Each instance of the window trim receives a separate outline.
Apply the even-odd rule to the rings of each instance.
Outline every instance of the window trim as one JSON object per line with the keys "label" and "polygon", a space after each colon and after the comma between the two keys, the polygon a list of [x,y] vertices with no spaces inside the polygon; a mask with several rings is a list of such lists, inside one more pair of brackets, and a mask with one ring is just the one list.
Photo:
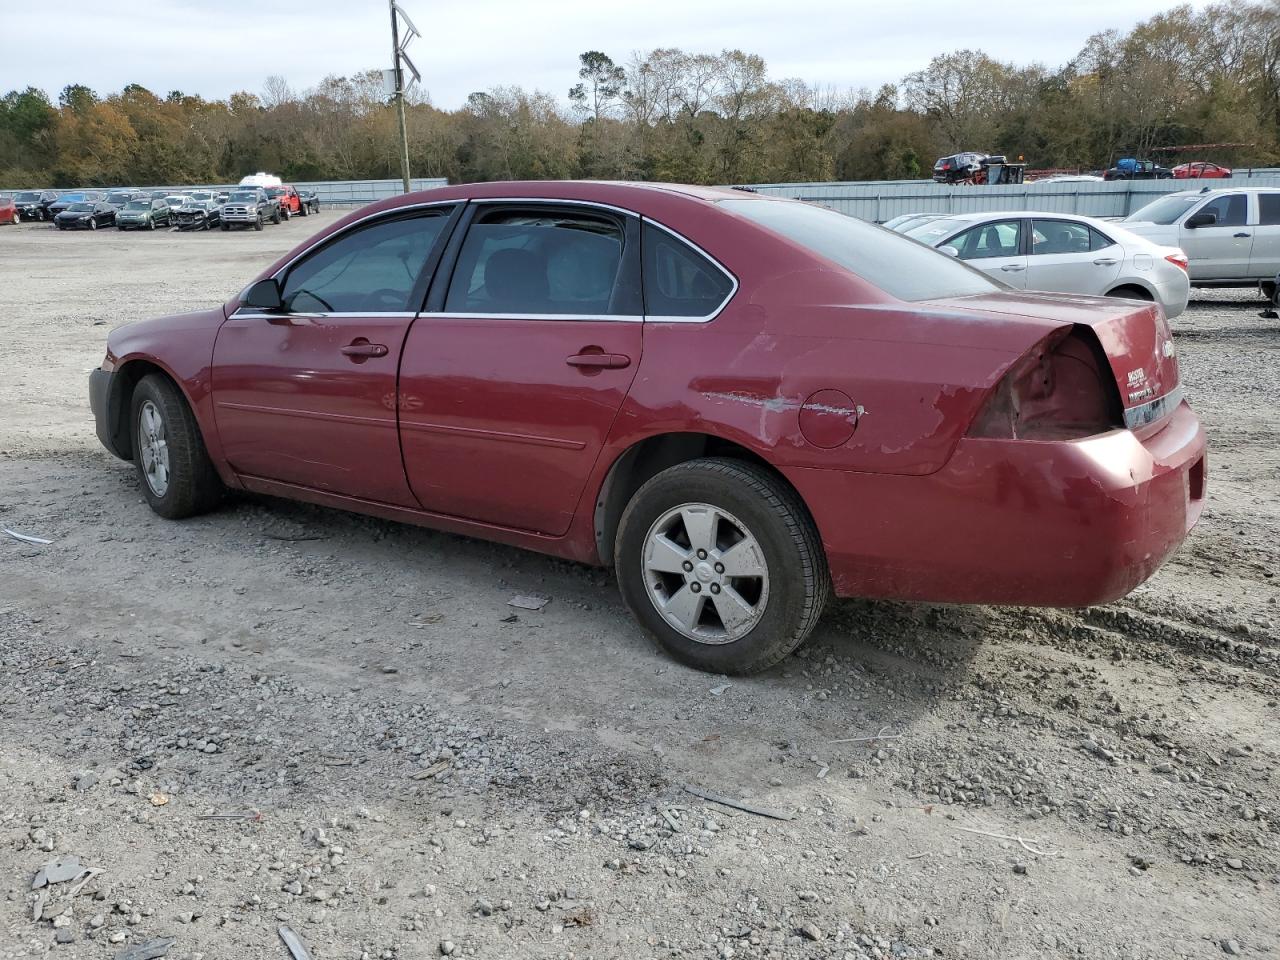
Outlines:
{"label": "window trim", "polygon": [[[665,232],[697,253],[721,271],[731,281],[731,287],[728,293],[716,308],[709,313],[701,316],[651,316],[646,313],[643,319],[647,323],[708,323],[714,320],[733,300],[740,287],[739,279],[716,258],[681,233],[649,217],[641,215],[642,228],[645,224],[651,225]],[[642,256],[642,283],[643,281],[643,260]]]}

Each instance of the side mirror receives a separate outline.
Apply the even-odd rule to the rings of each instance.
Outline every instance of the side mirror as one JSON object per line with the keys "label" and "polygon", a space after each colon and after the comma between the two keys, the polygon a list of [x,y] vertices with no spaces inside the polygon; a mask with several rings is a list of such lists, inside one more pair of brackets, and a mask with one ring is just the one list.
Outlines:
{"label": "side mirror", "polygon": [[941,253],[953,258],[959,258],[959,249],[951,245],[944,245],[937,248]]}
{"label": "side mirror", "polygon": [[241,303],[246,306],[267,311],[283,311],[284,305],[279,284],[274,278],[267,278],[256,282],[243,291],[240,297]]}
{"label": "side mirror", "polygon": [[1216,214],[1209,212],[1201,212],[1193,215],[1186,220],[1185,225],[1188,229],[1194,229],[1206,226],[1216,225],[1217,221]]}

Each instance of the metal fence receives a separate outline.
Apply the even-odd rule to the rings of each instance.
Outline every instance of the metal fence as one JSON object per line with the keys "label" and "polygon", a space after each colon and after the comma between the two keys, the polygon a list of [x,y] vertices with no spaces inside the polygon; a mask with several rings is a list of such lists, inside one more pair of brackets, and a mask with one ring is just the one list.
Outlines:
{"label": "metal fence", "polygon": [[1280,187],[1280,169],[1266,169],[1222,179],[1190,180],[1045,182],[1003,186],[946,185],[925,181],[760,184],[751,187],[760,193],[817,202],[844,214],[879,223],[900,215],[914,213],[956,213],[1013,210],[1028,210],[1078,214],[1097,217],[1123,217],[1161,195],[1177,191],[1239,187]]}

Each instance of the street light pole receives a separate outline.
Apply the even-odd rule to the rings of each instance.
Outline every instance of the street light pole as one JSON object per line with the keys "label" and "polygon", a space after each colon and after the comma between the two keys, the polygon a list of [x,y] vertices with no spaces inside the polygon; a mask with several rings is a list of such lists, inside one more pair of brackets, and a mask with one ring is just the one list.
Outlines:
{"label": "street light pole", "polygon": [[401,149],[401,161],[404,193],[411,192],[410,168],[404,93],[403,71],[401,60],[402,54],[399,38],[399,28],[395,0],[389,0],[389,5],[393,46],[394,97],[396,101]]}

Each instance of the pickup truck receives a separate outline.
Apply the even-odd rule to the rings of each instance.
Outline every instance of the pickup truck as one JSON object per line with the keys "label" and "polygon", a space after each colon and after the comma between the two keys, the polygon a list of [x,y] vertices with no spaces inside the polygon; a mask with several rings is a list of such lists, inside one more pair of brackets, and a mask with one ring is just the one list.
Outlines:
{"label": "pickup truck", "polygon": [[233,225],[251,226],[256,230],[262,230],[267,219],[278,225],[282,218],[281,210],[278,200],[269,196],[263,188],[233,189],[229,198],[222,208],[220,218],[222,231],[229,231]]}
{"label": "pickup truck", "polygon": [[267,196],[276,200],[279,204],[282,218],[287,220],[294,214],[305,216],[308,212],[302,202],[296,189],[288,184],[274,187],[264,188]]}
{"label": "pickup truck", "polygon": [[1127,180],[1171,179],[1174,171],[1160,166],[1153,161],[1147,160],[1140,161],[1130,158],[1123,158],[1117,162],[1116,166],[1109,169],[1103,175],[1105,181]]}

